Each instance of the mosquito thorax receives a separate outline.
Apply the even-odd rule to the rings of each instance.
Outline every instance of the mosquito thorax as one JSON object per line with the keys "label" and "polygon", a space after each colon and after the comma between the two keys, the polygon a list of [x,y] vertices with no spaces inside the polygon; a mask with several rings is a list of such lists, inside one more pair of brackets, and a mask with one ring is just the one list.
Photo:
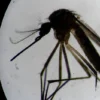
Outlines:
{"label": "mosquito thorax", "polygon": [[67,39],[68,40],[70,35],[69,35],[71,30],[74,26],[76,22],[74,21],[76,21],[75,18],[75,14],[71,11],[64,9],[60,9],[55,11],[49,16],[48,20],[49,18],[51,25],[55,32],[55,37],[60,41],[65,41]]}
{"label": "mosquito thorax", "polygon": [[52,26],[52,28],[54,28],[56,30],[61,29],[62,30],[66,30],[73,27],[73,24],[75,24],[75,14],[71,11],[64,9],[59,9],[61,10],[54,11],[49,17],[50,22]]}

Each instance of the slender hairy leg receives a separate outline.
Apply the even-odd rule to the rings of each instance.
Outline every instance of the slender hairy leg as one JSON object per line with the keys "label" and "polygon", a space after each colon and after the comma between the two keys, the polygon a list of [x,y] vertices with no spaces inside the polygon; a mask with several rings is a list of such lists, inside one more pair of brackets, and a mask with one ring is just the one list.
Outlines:
{"label": "slender hairy leg", "polygon": [[[59,45],[59,42],[57,42],[57,43],[50,55],[47,60],[46,63],[45,63],[43,68],[40,74],[41,88],[41,100],[44,100],[44,96],[46,84],[47,72],[47,68],[49,63],[57,49]],[[43,78],[42,80],[43,73],[44,75],[44,84],[43,82]],[[44,73],[44,72],[45,72],[46,73]]]}
{"label": "slender hairy leg", "polygon": [[[69,66],[67,56],[65,49],[64,44],[61,44],[64,57],[66,66],[67,73],[68,75],[68,79],[64,80],[65,82],[64,83],[59,85],[57,88],[46,100],[50,99],[51,100],[50,98],[52,98],[58,91],[59,90],[71,79],[71,75]],[[53,83],[52,80],[49,80],[48,83],[50,86],[50,83]],[[56,81],[60,83],[62,82],[62,79],[58,80]],[[53,81],[55,81],[54,79]],[[60,75],[60,77],[61,77],[61,76]]]}
{"label": "slender hairy leg", "polygon": [[[62,43],[60,43],[59,56],[59,74],[58,72],[59,80],[63,79],[62,78]],[[62,81],[59,81],[57,88],[55,90],[58,88],[59,88],[60,84],[61,86]],[[54,96],[51,97],[51,100],[53,100],[54,97],[56,93],[52,95]],[[47,90],[46,92],[48,92]]]}
{"label": "slender hairy leg", "polygon": [[[65,46],[67,47],[67,48],[72,54],[81,66],[86,73],[88,75],[85,77],[79,77],[67,79],[55,80],[48,80],[49,84],[48,82],[49,86],[51,83],[62,81],[74,80],[85,79],[92,77],[91,76],[92,73],[96,78],[97,81],[97,79],[100,80],[97,76],[97,72],[96,71],[84,57],[70,45],[69,44]],[[55,94],[55,92],[56,92],[63,87],[66,83],[65,81],[65,84],[61,85],[57,90],[48,97],[49,98],[45,100],[47,100]],[[85,63],[85,64],[84,65],[84,63]],[[89,68],[88,69],[88,67],[89,67]]]}
{"label": "slender hairy leg", "polygon": [[[62,44],[60,45],[59,56],[59,80],[63,79],[62,78]],[[60,81],[58,87],[59,87],[61,83]]]}
{"label": "slender hairy leg", "polygon": [[97,84],[97,79],[100,80],[97,75],[97,72],[86,59],[76,50],[69,44],[66,45],[66,46],[69,51],[73,54],[74,53],[75,54],[76,53],[85,63],[92,72],[93,76],[94,75],[96,79],[96,86]]}

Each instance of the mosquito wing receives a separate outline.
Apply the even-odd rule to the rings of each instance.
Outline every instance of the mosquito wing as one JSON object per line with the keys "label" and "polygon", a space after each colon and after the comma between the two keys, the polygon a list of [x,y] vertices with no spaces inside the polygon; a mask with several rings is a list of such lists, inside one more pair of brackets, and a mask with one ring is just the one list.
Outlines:
{"label": "mosquito wing", "polygon": [[77,20],[77,22],[83,30],[87,36],[91,38],[99,47],[100,45],[100,38],[94,30],[87,24],[83,21],[79,19],[75,19]]}
{"label": "mosquito wing", "polygon": [[73,34],[77,40],[80,45],[80,46],[89,60],[92,64],[96,70],[100,72],[100,57],[97,51],[87,36],[85,32],[82,27],[84,27],[79,25],[80,24],[76,24],[76,27],[74,31],[72,31]]}

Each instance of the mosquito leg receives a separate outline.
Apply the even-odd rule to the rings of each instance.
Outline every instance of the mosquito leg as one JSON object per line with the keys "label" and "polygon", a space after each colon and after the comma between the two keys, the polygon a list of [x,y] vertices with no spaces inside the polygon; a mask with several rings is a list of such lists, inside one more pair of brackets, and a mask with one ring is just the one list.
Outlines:
{"label": "mosquito leg", "polygon": [[[72,78],[69,80],[73,80],[84,79],[92,77],[91,76],[91,72],[90,71],[80,58],[79,59],[78,55],[74,55],[76,54],[71,50],[68,48],[68,49],[72,54],[81,66],[86,73],[88,75],[85,77],[80,77]],[[69,79],[63,79],[61,80],[48,80],[50,84],[51,83],[52,83],[60,81],[65,81]],[[85,60],[86,60],[86,59],[85,58]]]}
{"label": "mosquito leg", "polygon": [[[62,78],[62,43],[60,44],[59,55],[59,74],[58,72],[59,80],[63,79]],[[59,88],[60,84],[61,86],[61,82],[60,80],[56,89]],[[51,100],[53,100],[54,97],[56,93],[52,96]]]}
{"label": "mosquito leg", "polygon": [[46,90],[45,99],[46,100],[47,100],[47,97],[49,86],[50,83],[48,82]]}
{"label": "mosquito leg", "polygon": [[88,75],[90,76],[84,77],[79,77],[67,79],[57,80],[48,80],[50,86],[51,83],[62,81],[61,82],[65,81],[65,83],[60,86],[56,91],[49,96],[46,100],[50,99],[53,95],[54,97],[55,92],[56,92],[62,88],[66,83],[67,82],[73,80],[81,80],[79,79],[83,80],[81,79],[86,79],[90,78],[91,74],[89,73]]}
{"label": "mosquito leg", "polygon": [[[63,79],[62,78],[62,44],[60,45],[59,56],[59,80]],[[61,82],[60,81],[58,86],[60,86]]]}
{"label": "mosquito leg", "polygon": [[[44,100],[44,96],[46,84],[47,72],[47,68],[49,63],[57,49],[59,45],[59,42],[58,42],[51,53],[46,62],[44,65],[44,66],[40,74],[41,86],[41,96],[42,100]],[[44,74],[44,83],[43,83],[42,79],[43,81],[42,77],[43,75]],[[46,73],[44,73],[44,72],[45,72]]]}
{"label": "mosquito leg", "polygon": [[68,73],[68,79],[72,78],[71,77],[71,74],[69,65],[67,55],[65,49],[64,44],[62,45],[64,58],[65,60],[66,66]]}
{"label": "mosquito leg", "polygon": [[[75,58],[75,53],[80,57],[83,62],[84,60],[84,62],[89,68],[91,72],[92,70],[92,73],[95,77],[96,79],[95,86],[97,86],[97,79],[100,80],[97,75],[97,72],[86,59],[76,50],[69,44],[66,45],[67,48],[73,55]],[[85,71],[89,69],[87,67],[83,67],[83,68]]]}
{"label": "mosquito leg", "polygon": [[[71,74],[68,61],[67,56],[65,49],[64,44],[62,44],[62,49],[65,61],[67,71],[68,75],[68,79],[55,90],[47,99],[47,100],[51,98],[53,97],[51,96],[54,96],[58,91],[59,90],[66,84],[68,83],[71,78]],[[61,78],[60,82],[62,80]],[[60,84],[59,80],[58,81]],[[50,84],[50,81],[49,82]]]}
{"label": "mosquito leg", "polygon": [[[46,79],[47,79],[47,68],[44,70],[44,82],[42,81],[42,78],[43,76],[40,76],[40,79],[41,79],[40,81],[41,81],[41,100],[46,100],[44,95],[47,95],[47,93],[45,91],[45,89],[48,90],[48,84],[47,84],[47,88],[46,88]],[[44,83],[44,84],[43,83]]]}
{"label": "mosquito leg", "polygon": [[[75,58],[79,63],[82,67],[86,73],[88,75],[85,77],[79,77],[67,79],[55,80],[48,80],[49,84],[56,82],[62,81],[60,82],[65,81],[66,84],[66,82],[66,81],[73,80],[86,79],[91,77],[91,74],[89,70],[86,65],[82,62],[80,58],[78,58],[78,56],[73,53],[73,50],[72,53]],[[49,96],[47,100],[55,94],[55,92],[56,92],[63,87],[65,84],[63,84],[63,85],[58,88],[58,90],[57,90]]]}
{"label": "mosquito leg", "polygon": [[42,77],[40,77],[40,80],[41,84],[40,82],[41,92],[41,100],[43,100],[42,91],[42,89],[43,85],[41,79],[42,81]]}
{"label": "mosquito leg", "polygon": [[[85,77],[79,77],[67,79],[55,80],[48,80],[49,83],[59,82],[60,81],[73,80],[86,79],[91,77],[91,74],[89,70],[85,64],[81,61],[82,60],[77,57],[79,56],[77,56],[73,53],[74,56],[79,63],[82,67],[86,73],[88,75]],[[53,94],[52,93],[52,95],[53,95]]]}
{"label": "mosquito leg", "polygon": [[[87,67],[81,60],[78,56],[73,53],[74,52],[70,50],[73,55],[78,62],[82,67],[86,73],[88,75],[85,77],[79,77],[69,79],[71,80],[77,80],[82,79],[86,79],[91,77],[91,74],[88,68]],[[61,80],[49,80],[49,83],[53,83],[56,82],[70,80],[68,79],[63,79]],[[68,50],[69,50],[69,49],[68,48]],[[52,95],[53,95],[53,94],[52,93]]]}
{"label": "mosquito leg", "polygon": [[[90,64],[79,52],[74,51],[75,49],[71,49],[69,44],[68,45],[66,45],[67,49],[70,51],[78,62],[81,65],[85,72],[86,72],[87,75],[86,77],[76,77],[76,78],[70,78],[70,79],[61,79],[61,80],[50,80],[48,81],[50,85],[50,83],[59,82],[59,81],[69,81],[70,80],[86,79],[91,77],[91,74],[95,75],[96,78],[96,80],[99,78],[97,77],[97,73],[94,68]],[[61,85],[58,89],[58,90],[54,91],[56,92],[64,86],[65,84]],[[48,98],[47,100],[55,94],[53,93]],[[87,67],[89,67],[88,69]],[[75,54],[75,53],[77,53]],[[76,54],[78,54],[76,55]],[[79,58],[79,57],[81,57]],[[85,62],[83,63],[83,62]],[[84,64],[84,63],[86,63]],[[85,64],[87,64],[85,65]],[[91,72],[91,71],[93,71]],[[65,54],[64,54],[65,55]],[[83,61],[82,61],[83,60]],[[87,66],[86,66],[87,65]],[[65,82],[66,83],[66,82]]]}

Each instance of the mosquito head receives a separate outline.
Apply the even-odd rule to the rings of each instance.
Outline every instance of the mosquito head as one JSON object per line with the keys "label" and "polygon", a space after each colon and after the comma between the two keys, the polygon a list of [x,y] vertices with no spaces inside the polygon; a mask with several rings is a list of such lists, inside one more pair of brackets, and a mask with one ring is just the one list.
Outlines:
{"label": "mosquito head", "polygon": [[45,22],[47,23],[43,23],[41,26],[39,34],[41,38],[42,37],[49,33],[51,28],[51,23],[49,22]]}
{"label": "mosquito head", "polygon": [[39,31],[39,36],[37,37],[36,38],[34,42],[33,42],[25,48],[22,50],[11,59],[10,61],[12,61],[26,50],[30,47],[36,43],[44,36],[49,33],[49,32],[51,28],[51,23],[49,22],[45,22],[47,23],[43,23],[39,29],[36,30]]}

